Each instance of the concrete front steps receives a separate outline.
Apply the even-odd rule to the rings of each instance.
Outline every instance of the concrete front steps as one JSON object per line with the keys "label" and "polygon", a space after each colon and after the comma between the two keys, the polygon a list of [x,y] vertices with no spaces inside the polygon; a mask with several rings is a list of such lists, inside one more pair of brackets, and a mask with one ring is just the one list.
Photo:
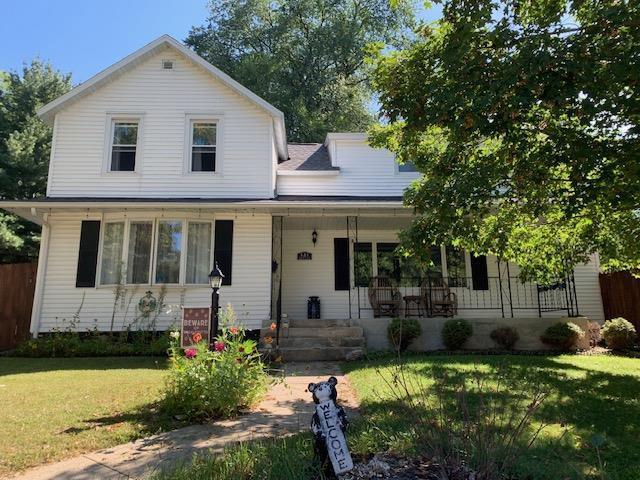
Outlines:
{"label": "concrete front steps", "polygon": [[[291,319],[287,325],[285,320],[280,330],[279,353],[285,362],[312,361],[338,361],[359,358],[364,353],[365,341],[362,327],[349,326],[349,320],[321,319]],[[268,329],[261,330],[261,350],[265,350],[264,336],[275,336],[275,332]],[[271,346],[275,349],[275,338]]]}

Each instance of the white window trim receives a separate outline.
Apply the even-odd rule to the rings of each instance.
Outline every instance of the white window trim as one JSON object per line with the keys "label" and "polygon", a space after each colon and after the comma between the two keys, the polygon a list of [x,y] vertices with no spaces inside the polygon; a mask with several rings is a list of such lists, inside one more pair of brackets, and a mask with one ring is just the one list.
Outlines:
{"label": "white window trim", "polygon": [[[185,217],[173,216],[163,217],[133,216],[129,217],[102,219],[101,226],[96,274],[96,288],[113,288],[116,284],[102,283],[101,273],[105,230],[105,225],[109,223],[124,223],[122,253],[121,259],[123,270],[123,287],[151,287],[164,285],[169,288],[182,287],[209,288],[209,283],[186,283],[186,270],[188,238],[188,223],[207,223],[211,225],[211,231],[209,265],[213,264],[215,230],[215,218]],[[180,268],[179,283],[164,283],[156,282],[157,250],[157,233],[160,221],[179,221],[182,225],[182,230]],[[128,258],[130,226],[131,222],[150,222],[152,226],[152,233],[149,272],[149,281],[145,283],[127,283],[127,262]]]}
{"label": "white window trim", "polygon": [[[144,113],[122,112],[110,112],[106,114],[104,152],[103,159],[102,174],[110,176],[135,176],[142,174],[143,152],[143,144],[142,140],[144,132]],[[116,122],[128,122],[137,122],[138,126],[135,161],[135,166],[133,171],[111,171],[111,161],[113,141],[114,126]]]}
{"label": "white window trim", "polygon": [[[184,141],[183,164],[183,174],[191,176],[222,176],[223,172],[224,161],[224,120],[222,114],[210,113],[189,113],[185,115],[185,130]],[[216,124],[216,148],[215,171],[211,172],[191,171],[192,161],[191,155],[192,153],[193,129],[193,123],[208,122]]]}

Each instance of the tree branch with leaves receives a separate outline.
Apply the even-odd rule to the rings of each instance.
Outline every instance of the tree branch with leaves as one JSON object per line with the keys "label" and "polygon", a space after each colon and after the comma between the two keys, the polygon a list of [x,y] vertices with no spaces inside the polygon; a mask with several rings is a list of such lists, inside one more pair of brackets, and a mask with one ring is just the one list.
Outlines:
{"label": "tree branch with leaves", "polygon": [[640,176],[639,139],[640,5],[634,2],[618,1],[543,2],[443,0],[443,16],[438,22],[420,26],[416,40],[407,48],[391,52],[380,50],[372,56],[373,82],[386,123],[370,130],[371,144],[392,150],[401,162],[412,161],[423,175],[405,194],[405,202],[416,209],[417,218],[403,236],[407,250],[417,252],[427,244],[450,243],[479,253],[494,254],[521,265],[523,277],[549,283],[598,251],[606,269],[638,269],[640,265]]}

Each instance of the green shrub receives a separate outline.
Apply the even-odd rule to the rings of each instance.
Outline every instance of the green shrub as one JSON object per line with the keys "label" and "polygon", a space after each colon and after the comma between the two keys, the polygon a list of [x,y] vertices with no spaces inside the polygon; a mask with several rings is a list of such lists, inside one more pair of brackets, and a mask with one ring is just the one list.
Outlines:
{"label": "green shrub", "polygon": [[229,306],[222,321],[222,334],[215,340],[213,350],[204,342],[200,342],[191,348],[183,349],[179,347],[179,332],[173,332],[170,349],[170,366],[162,403],[163,410],[172,415],[183,415],[192,419],[196,418],[200,420],[234,416],[241,408],[250,406],[260,399],[266,389],[268,378],[259,354],[256,349],[256,341],[245,339],[245,330],[234,325],[235,315]]}
{"label": "green shrub", "polygon": [[584,337],[585,333],[579,326],[571,322],[560,322],[547,328],[541,337],[541,341],[546,344],[555,348],[566,350],[573,349],[580,338]]}
{"label": "green shrub", "polygon": [[19,344],[13,353],[14,356],[27,357],[91,357],[114,356],[165,356],[169,347],[169,341],[168,332],[151,332],[141,331],[133,332],[123,331],[114,335],[93,331],[80,333],[71,331],[55,331],[49,334],[45,334],[36,339],[31,339]]}
{"label": "green shrub", "polygon": [[601,335],[605,340],[608,347],[615,350],[630,348],[633,344],[636,338],[636,330],[633,324],[621,317],[618,318],[607,320],[601,330]]}
{"label": "green shrub", "polygon": [[468,321],[461,319],[450,319],[445,322],[442,331],[442,340],[447,349],[452,350],[460,349],[473,334],[473,330],[472,326]]}
{"label": "green shrub", "polygon": [[422,331],[419,322],[413,318],[394,318],[390,323],[387,330],[388,338],[395,348],[401,351],[406,350],[410,343],[421,334]]}
{"label": "green shrub", "polygon": [[511,350],[520,338],[518,332],[513,327],[505,326],[499,326],[490,333],[491,339],[504,349]]}

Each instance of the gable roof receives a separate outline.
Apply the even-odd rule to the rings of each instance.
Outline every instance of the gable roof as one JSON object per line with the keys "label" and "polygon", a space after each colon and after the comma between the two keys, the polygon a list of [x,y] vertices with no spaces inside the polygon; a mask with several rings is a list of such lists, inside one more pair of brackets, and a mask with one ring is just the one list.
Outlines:
{"label": "gable roof", "polygon": [[72,103],[90,94],[102,86],[110,82],[127,71],[168,46],[179,52],[179,53],[240,95],[246,98],[271,116],[273,121],[278,157],[282,160],[288,159],[284,114],[278,109],[205,60],[194,52],[172,37],[165,34],[82,83],[63,95],[40,108],[36,114],[47,124],[52,125],[56,114]]}

